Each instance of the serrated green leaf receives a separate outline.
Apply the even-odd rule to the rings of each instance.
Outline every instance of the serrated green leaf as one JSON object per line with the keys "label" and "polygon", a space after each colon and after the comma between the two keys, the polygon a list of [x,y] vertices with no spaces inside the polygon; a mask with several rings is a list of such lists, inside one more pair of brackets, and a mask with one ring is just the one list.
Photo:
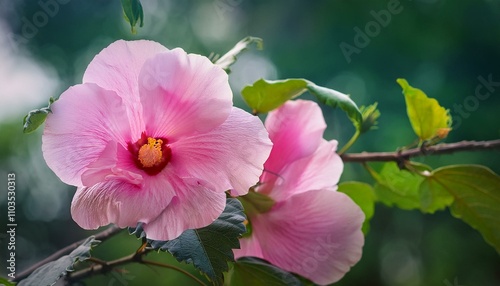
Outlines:
{"label": "serrated green leaf", "polygon": [[413,129],[417,136],[422,140],[429,140],[438,137],[442,138],[447,136],[448,132],[450,131],[451,121],[452,120],[448,110],[439,105],[438,101],[433,98],[429,98],[422,90],[410,86],[405,79],[400,78],[396,80],[402,88],[406,103],[408,116]]}
{"label": "serrated green leaf", "polygon": [[51,112],[50,108],[52,103],[55,102],[55,99],[51,97],[49,100],[49,105],[46,107],[41,108],[30,111],[23,119],[23,133],[30,133],[34,131],[45,122],[47,115]]}
{"label": "serrated green leaf", "polygon": [[452,215],[462,220],[480,232],[486,241],[490,244],[500,253],[500,177],[491,170],[483,166],[477,165],[454,165],[437,169],[431,174],[432,182],[432,187],[439,192],[447,192],[454,198],[450,208]]}
{"label": "serrated green leaf", "polygon": [[4,277],[0,277],[0,286],[14,286],[17,284],[13,282],[11,282],[5,278]]}
{"label": "serrated green leaf", "polygon": [[254,37],[248,36],[243,39],[236,44],[233,48],[217,60],[215,64],[224,69],[228,74],[230,71],[229,67],[236,62],[238,55],[249,48],[250,45],[255,44],[259,50],[263,50],[263,42],[261,38]]}
{"label": "serrated green leaf", "polygon": [[359,109],[352,99],[347,95],[332,89],[327,88],[315,85],[315,84],[309,81],[307,87],[310,93],[316,96],[320,102],[334,108],[339,107],[347,113],[348,117],[353,123],[355,127],[362,124],[362,115]]}
{"label": "serrated green leaf", "polygon": [[357,182],[344,182],[338,185],[338,191],[344,193],[350,197],[361,209],[365,215],[365,220],[362,227],[362,230],[365,235],[369,232],[369,222],[373,216],[374,212],[374,207],[376,199],[375,193],[373,187],[365,183]]}
{"label": "serrated green leaf", "polygon": [[296,286],[301,286],[303,285],[299,279],[292,274],[283,270],[260,259],[252,257],[242,257],[235,262],[231,270],[228,274],[228,285],[233,286],[244,286],[248,285],[257,286],[285,286],[289,285]]}
{"label": "serrated green leaf", "polygon": [[389,163],[385,163],[380,173],[376,175],[377,182],[375,186],[375,193],[378,200],[389,206],[395,205],[399,208],[409,210],[416,209],[420,209],[421,206],[419,190],[420,185],[424,178],[407,170],[400,170],[395,162],[389,162]]}
{"label": "serrated green leaf", "polygon": [[299,96],[307,90],[307,82],[302,79],[293,79],[270,81],[262,79],[258,79],[253,85],[244,87],[241,92],[243,98],[250,108],[251,107],[254,113],[266,113],[280,106],[289,100]]}
{"label": "serrated green leaf", "polygon": [[[232,249],[240,248],[239,237],[246,232],[244,221],[246,220],[241,203],[236,199],[232,198],[228,198],[226,202],[226,206],[222,214],[210,225],[204,228],[187,230],[181,234],[178,238],[168,241],[147,240],[151,247],[156,250],[168,251],[180,262],[192,263],[196,268],[202,272],[216,285],[222,285],[223,281],[223,272],[228,270],[227,262],[234,262],[234,255]],[[138,237],[147,237],[143,230],[141,224],[137,228],[128,230]]]}
{"label": "serrated green leaf", "polygon": [[125,19],[131,26],[131,31],[134,35],[136,33],[136,29],[135,26],[136,26],[138,22],[140,27],[144,26],[143,25],[144,15],[142,5],[140,1],[141,0],[121,0],[123,10]]}
{"label": "serrated green leaf", "polygon": [[95,240],[95,236],[91,236],[83,243],[69,254],[62,257],[55,261],[50,262],[38,268],[28,277],[17,284],[19,286],[29,286],[50,285],[54,285],[59,279],[67,274],[67,272],[73,271],[74,264],[79,261],[84,261],[90,258],[90,252],[91,248],[97,245],[101,241]]}

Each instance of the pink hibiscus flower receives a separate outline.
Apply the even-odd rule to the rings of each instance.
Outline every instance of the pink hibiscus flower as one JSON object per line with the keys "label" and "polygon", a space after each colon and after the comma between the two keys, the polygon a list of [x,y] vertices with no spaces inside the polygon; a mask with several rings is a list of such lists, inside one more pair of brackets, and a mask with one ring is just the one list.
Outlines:
{"label": "pink hibiscus flower", "polygon": [[258,118],[232,106],[232,95],[226,73],[203,56],[185,53],[182,49],[170,50],[153,41],[117,41],[106,48],[91,61],[83,77],[83,83],[69,88],[51,107],[52,113],[48,115],[43,136],[43,154],[48,165],[63,182],[78,187],[71,206],[72,217],[82,228],[93,229],[113,223],[121,227],[134,226],[141,221],[149,239],[168,240],[178,237],[184,230],[207,226],[221,214],[225,206],[225,191],[231,190],[233,194],[242,195],[258,180],[272,145],[262,123]]}
{"label": "pink hibiscus flower", "polygon": [[265,213],[250,213],[248,218],[252,228],[250,236],[240,239],[241,249],[234,251],[236,257],[252,256],[264,259],[285,270],[299,274],[319,284],[326,285],[340,280],[349,269],[360,260],[364,238],[361,228],[364,218],[363,211],[346,195],[336,191],[336,186],[343,169],[343,163],[336,153],[337,141],[326,141],[323,136],[326,125],[320,108],[315,102],[299,100],[289,102],[269,114],[265,124],[274,145],[269,158],[266,162],[256,192],[269,196],[276,203]]}

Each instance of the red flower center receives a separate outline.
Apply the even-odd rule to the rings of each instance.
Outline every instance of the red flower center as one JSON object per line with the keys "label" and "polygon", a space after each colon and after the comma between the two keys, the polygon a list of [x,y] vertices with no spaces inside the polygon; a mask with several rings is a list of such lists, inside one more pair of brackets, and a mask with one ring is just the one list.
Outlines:
{"label": "red flower center", "polygon": [[140,139],[137,142],[128,144],[128,149],[131,153],[133,157],[135,163],[138,168],[144,170],[147,174],[152,175],[156,175],[167,165],[171,158],[172,153],[170,147],[167,145],[168,141],[164,138],[155,138],[149,137],[143,132]]}

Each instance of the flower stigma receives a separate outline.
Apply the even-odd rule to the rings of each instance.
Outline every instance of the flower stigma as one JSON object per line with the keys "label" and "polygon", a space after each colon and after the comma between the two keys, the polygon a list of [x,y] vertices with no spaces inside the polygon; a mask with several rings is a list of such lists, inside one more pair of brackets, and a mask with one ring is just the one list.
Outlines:
{"label": "flower stigma", "polygon": [[162,152],[161,147],[164,142],[160,139],[156,139],[149,137],[147,143],[142,146],[139,150],[138,155],[138,159],[143,166],[143,167],[148,168],[152,167],[161,163],[162,157]]}
{"label": "flower stigma", "polygon": [[136,166],[140,169],[144,170],[147,174],[151,175],[155,175],[159,173],[169,162],[171,158],[172,152],[170,148],[167,143],[168,143],[167,139],[163,138],[155,138],[147,136],[145,133],[142,133],[141,138],[137,142],[128,144],[128,149],[131,153]]}

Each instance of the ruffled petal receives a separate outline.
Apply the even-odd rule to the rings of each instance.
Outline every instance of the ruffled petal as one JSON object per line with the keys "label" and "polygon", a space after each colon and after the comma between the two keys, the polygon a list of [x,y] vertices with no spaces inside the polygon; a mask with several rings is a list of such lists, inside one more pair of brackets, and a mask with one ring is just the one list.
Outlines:
{"label": "ruffled petal", "polygon": [[282,168],[291,162],[312,154],[318,147],[323,138],[323,133],[326,128],[326,124],[322,115],[321,109],[315,102],[303,100],[298,100],[294,101],[289,101],[279,108],[269,113],[265,123],[267,129],[274,146],[268,159],[264,166],[265,170],[260,181],[271,183],[275,181]]}
{"label": "ruffled petal", "polygon": [[104,150],[96,160],[87,166],[86,171],[83,172],[81,177],[82,185],[88,187],[109,180],[119,179],[135,185],[142,184],[145,174],[138,169],[137,168],[132,160],[130,152],[115,142],[110,141]]}
{"label": "ruffled petal", "polygon": [[139,103],[138,82],[139,74],[145,61],[157,54],[163,52],[168,51],[168,49],[157,42],[145,40],[131,41],[118,40],[111,44],[94,57],[88,66],[84,74],[83,79],[84,83],[89,82],[94,83],[106,89],[114,91],[125,100],[128,99]]}
{"label": "ruffled petal", "polygon": [[168,51],[168,49],[160,44],[155,42],[146,40],[130,41],[118,40],[110,45],[95,56],[88,66],[84,74],[83,79],[83,83],[95,83],[105,89],[112,90],[116,92],[124,101],[127,107],[127,112],[130,118],[134,118],[132,129],[134,136],[139,136],[142,131],[144,123],[141,116],[142,110],[139,95],[138,82],[139,84],[139,74],[145,61],[155,55],[162,52]]}
{"label": "ruffled petal", "polygon": [[341,279],[350,268],[360,260],[364,238],[361,228],[364,219],[364,215],[360,208],[345,194],[328,190],[316,190],[302,193],[292,196],[286,201],[278,203],[270,212],[256,217],[252,219],[253,234],[261,242],[262,252],[262,258],[285,270],[297,273],[321,285],[331,284]]}
{"label": "ruffled petal", "polygon": [[110,141],[125,145],[130,139],[130,125],[122,99],[112,91],[105,90],[94,84],[83,84],[71,87],[60,96],[59,100],[53,103],[51,107],[52,112],[48,114],[42,139],[42,149],[44,157],[48,165],[64,183],[82,187],[81,176],[87,166],[99,157]]}
{"label": "ruffled petal", "polygon": [[232,195],[242,195],[247,193],[249,188],[257,183],[263,170],[263,164],[268,157],[272,146],[268,134],[259,118],[248,113],[238,108],[233,108],[227,120],[220,126],[208,132],[195,136],[184,138],[172,144],[172,159],[171,164],[181,173],[185,173],[192,177],[208,181],[220,190],[233,190]]}
{"label": "ruffled petal", "polygon": [[121,227],[129,227],[136,226],[138,222],[148,223],[154,220],[170,203],[175,194],[174,190],[171,184],[161,176],[150,176],[140,184],[133,184],[126,180],[116,179],[107,180],[90,187],[82,187],[78,188],[71,205],[71,213],[74,220],[79,226],[85,229],[93,229],[113,223]]}
{"label": "ruffled petal", "polygon": [[146,223],[144,227],[148,239],[159,240],[170,240],[176,238],[183,232],[188,229],[195,229],[207,226],[220,216],[225,207],[226,201],[226,196],[224,192],[214,191],[214,187],[208,183],[198,179],[190,178],[176,178],[172,175],[169,180],[172,186],[175,186],[177,196],[173,198],[170,204],[154,221]]}
{"label": "ruffled petal", "polygon": [[[282,201],[295,194],[301,193],[308,190],[314,190],[328,188],[335,188],[339,180],[343,170],[343,163],[340,157],[336,152],[337,145],[337,141],[333,140],[329,142],[323,139],[317,150],[311,155],[292,162],[283,168],[276,181],[272,190],[269,194],[275,201]],[[262,182],[262,186],[265,187],[266,182]]]}
{"label": "ruffled petal", "polygon": [[232,107],[232,93],[228,81],[228,76],[222,69],[214,65],[208,58],[193,54],[189,54],[178,48],[173,50],[156,55],[145,63],[139,77],[139,88],[147,134],[150,136],[167,138],[171,144],[183,136],[190,136],[200,132],[206,132],[222,124],[230,114]]}

